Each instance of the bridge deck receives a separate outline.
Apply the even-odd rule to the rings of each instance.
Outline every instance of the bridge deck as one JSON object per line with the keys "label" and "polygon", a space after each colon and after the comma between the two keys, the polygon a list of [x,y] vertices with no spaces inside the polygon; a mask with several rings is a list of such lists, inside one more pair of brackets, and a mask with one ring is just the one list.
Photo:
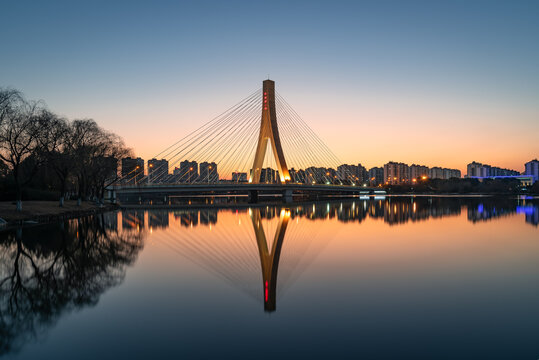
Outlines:
{"label": "bridge deck", "polygon": [[356,186],[338,185],[306,184],[247,184],[221,183],[217,184],[213,183],[205,184],[147,184],[138,186],[132,185],[118,185],[108,188],[119,194],[150,194],[154,193],[165,194],[181,193],[200,194],[218,194],[227,193],[248,194],[252,192],[269,193],[281,193],[285,192],[302,193],[316,192],[321,193],[344,194],[366,194],[382,191],[378,188],[360,187]]}

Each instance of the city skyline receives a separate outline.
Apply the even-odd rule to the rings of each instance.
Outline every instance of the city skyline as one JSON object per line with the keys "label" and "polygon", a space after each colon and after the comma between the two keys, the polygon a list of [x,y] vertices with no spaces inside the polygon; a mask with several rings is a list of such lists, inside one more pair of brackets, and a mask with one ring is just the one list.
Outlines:
{"label": "city skyline", "polygon": [[[342,2],[337,6],[314,2],[302,6],[277,2],[268,14],[276,19],[276,31],[254,31],[261,4],[242,3],[202,5],[146,5],[140,2],[107,4],[106,12],[99,4],[86,4],[82,10],[65,2],[38,4],[29,13],[25,1],[7,4],[0,18],[0,28],[10,33],[1,60],[0,76],[3,86],[21,89],[29,98],[43,99],[52,110],[70,118],[92,118],[105,128],[121,135],[138,156],[149,160],[165,147],[203,124],[258,87],[261,79],[269,77],[279,82],[279,90],[343,163],[360,163],[369,168],[391,161],[455,168],[465,173],[468,162],[477,161],[523,172],[523,163],[537,157],[539,150],[535,135],[539,132],[538,77],[535,64],[539,62],[539,24],[534,17],[539,7],[535,2],[433,4],[426,2],[407,4],[393,3],[391,13],[383,5]],[[273,49],[273,53],[260,60],[260,42]],[[143,15],[147,25],[139,26],[138,21]],[[37,50],[44,56],[34,56]]]}
{"label": "city skyline", "polygon": [[[370,186],[401,185],[405,184],[414,185],[426,180],[441,179],[445,180],[456,179],[475,179],[481,181],[485,179],[509,179],[518,180],[523,186],[532,186],[539,178],[539,162],[536,158],[524,164],[525,170],[521,172],[492,165],[480,163],[473,161],[467,165],[466,173],[462,174],[460,170],[438,166],[430,167],[414,163],[410,165],[405,163],[390,161],[379,167],[366,168],[360,163],[356,164],[341,164],[335,167],[321,167],[311,166],[304,168],[289,168],[289,179],[285,182],[296,183],[346,184],[358,186]],[[217,163],[205,161],[199,163],[195,160],[184,159],[172,165],[165,159],[150,159],[146,161],[140,157],[136,158],[129,157],[121,159],[121,176],[118,181],[125,184],[180,183],[214,183],[225,182],[248,183],[252,168],[247,171],[234,170],[230,173],[219,173]],[[261,168],[261,183],[281,183],[279,171],[270,166]]]}

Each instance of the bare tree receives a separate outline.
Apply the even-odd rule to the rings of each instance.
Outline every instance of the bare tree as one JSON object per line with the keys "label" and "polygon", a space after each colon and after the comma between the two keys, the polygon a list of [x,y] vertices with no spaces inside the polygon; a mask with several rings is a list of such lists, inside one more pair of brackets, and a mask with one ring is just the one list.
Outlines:
{"label": "bare tree", "polygon": [[[87,119],[69,121],[61,118],[46,109],[42,102],[28,102],[17,90],[0,90],[0,174],[10,174],[14,180],[18,211],[22,210],[22,188],[30,183],[38,188],[47,190],[58,189],[60,193],[60,206],[63,206],[68,187],[73,178],[78,194],[78,202],[93,197],[103,203],[105,188],[118,178],[118,163],[120,159],[132,155],[131,150],[127,149],[119,136],[104,130],[93,120]],[[38,178],[34,176],[38,170],[46,176]],[[49,178],[48,174],[56,175]]]}
{"label": "bare tree", "polygon": [[0,124],[2,124],[4,118],[8,116],[12,108],[12,104],[22,100],[22,96],[20,92],[10,89],[0,89]]}
{"label": "bare tree", "polygon": [[95,155],[91,163],[92,181],[93,192],[102,205],[104,202],[104,195],[107,187],[119,179],[119,175],[118,170],[118,166],[120,159],[132,155],[131,150],[125,147],[122,139],[118,136],[111,133],[103,132],[99,148],[99,153]]}
{"label": "bare tree", "polygon": [[79,203],[84,198],[88,198],[93,196],[101,200],[102,202],[105,188],[118,178],[118,162],[120,158],[131,155],[131,151],[126,148],[121,138],[114,134],[105,131],[96,124],[94,120],[88,119],[83,120],[75,120],[72,124],[72,145],[79,198]]}
{"label": "bare tree", "polygon": [[91,162],[93,157],[99,146],[100,128],[94,120],[88,119],[82,120],[74,120],[72,124],[72,152],[74,159],[74,170],[76,175],[78,192],[78,203],[80,204],[83,198],[88,196],[88,187],[89,189]]}
{"label": "bare tree", "polygon": [[32,169],[23,176],[21,170],[21,166],[24,161],[32,155],[36,153],[36,150],[39,146],[38,136],[40,132],[40,126],[46,126],[47,118],[49,114],[40,102],[28,102],[19,94],[12,94],[4,103],[2,107],[2,121],[0,124],[0,158],[9,168],[14,178],[16,190],[17,211],[22,211],[22,187],[29,181],[39,165],[39,161],[34,161]]}
{"label": "bare tree", "polygon": [[46,158],[47,165],[52,169],[58,178],[60,194],[59,206],[63,207],[67,189],[67,185],[68,179],[72,172],[73,166],[73,162],[71,138],[71,127],[67,120],[63,119],[51,114],[46,131],[42,131],[38,137],[40,144],[41,150]]}

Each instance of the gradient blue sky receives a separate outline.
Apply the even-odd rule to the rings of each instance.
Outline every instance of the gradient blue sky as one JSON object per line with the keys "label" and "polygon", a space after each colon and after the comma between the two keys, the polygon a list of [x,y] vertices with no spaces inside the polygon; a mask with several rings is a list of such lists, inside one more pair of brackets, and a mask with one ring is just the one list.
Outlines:
{"label": "gradient blue sky", "polygon": [[276,81],[278,91],[326,142],[343,162],[362,163],[368,167],[381,165],[389,160],[455,167],[463,170],[472,159],[523,171],[523,163],[539,156],[539,1],[253,1],[14,1],[2,0],[0,15],[1,48],[0,53],[0,86],[20,89],[30,98],[44,100],[53,111],[70,118],[93,118],[104,127],[121,135],[137,154],[147,159],[258,88],[268,75]]}

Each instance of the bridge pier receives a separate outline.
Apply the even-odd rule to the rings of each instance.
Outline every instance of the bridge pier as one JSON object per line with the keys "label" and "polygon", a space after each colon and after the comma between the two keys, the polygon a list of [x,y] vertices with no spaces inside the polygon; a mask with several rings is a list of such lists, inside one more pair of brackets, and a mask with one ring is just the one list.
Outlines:
{"label": "bridge pier", "polygon": [[282,198],[283,202],[287,203],[291,203],[293,200],[293,191],[290,189],[286,189],[282,191]]}
{"label": "bridge pier", "polygon": [[250,190],[248,194],[248,202],[251,203],[257,203],[258,201],[258,191],[256,190]]}

